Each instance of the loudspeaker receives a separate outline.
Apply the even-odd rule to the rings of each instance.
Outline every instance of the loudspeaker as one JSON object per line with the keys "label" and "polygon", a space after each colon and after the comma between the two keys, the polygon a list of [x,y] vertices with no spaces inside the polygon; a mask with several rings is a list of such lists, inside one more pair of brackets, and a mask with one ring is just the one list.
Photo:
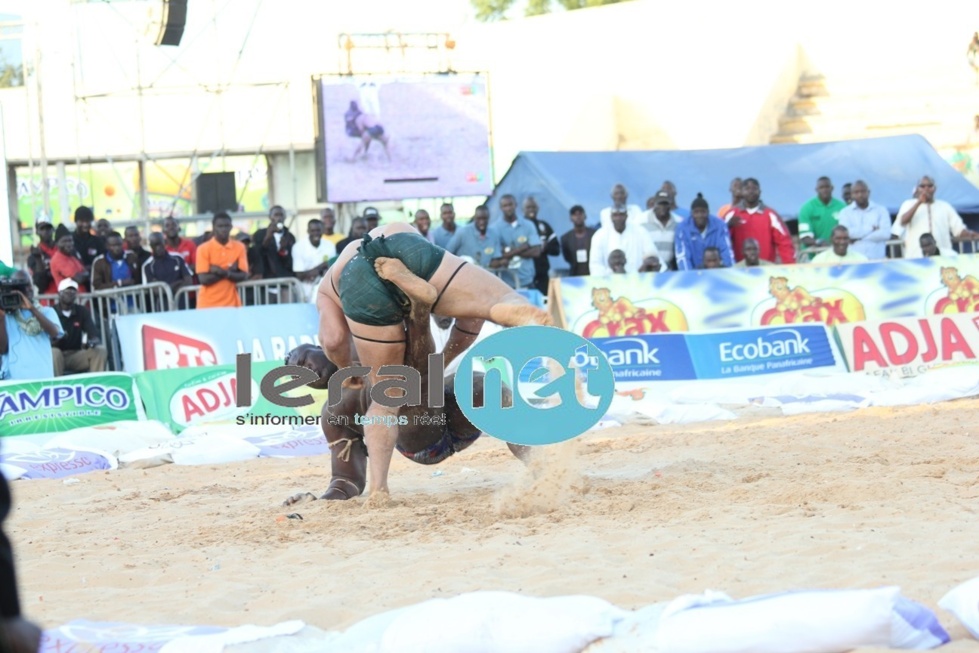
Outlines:
{"label": "loudspeaker", "polygon": [[221,173],[203,173],[198,176],[195,183],[195,190],[197,213],[202,214],[209,212],[215,214],[222,211],[234,212],[238,210],[236,190],[235,173],[231,172],[223,172]]}
{"label": "loudspeaker", "polygon": [[163,0],[163,8],[160,32],[156,40],[156,45],[168,45],[177,46],[180,42],[185,28],[187,13],[188,0]]}

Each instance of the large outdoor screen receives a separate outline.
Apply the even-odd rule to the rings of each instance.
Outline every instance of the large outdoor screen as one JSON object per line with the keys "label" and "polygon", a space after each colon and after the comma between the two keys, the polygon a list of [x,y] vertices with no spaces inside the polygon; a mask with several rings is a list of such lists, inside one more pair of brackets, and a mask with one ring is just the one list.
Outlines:
{"label": "large outdoor screen", "polygon": [[322,201],[347,202],[488,195],[492,189],[487,80],[483,74],[434,74],[406,76],[333,76],[314,79],[318,122],[317,145]]}

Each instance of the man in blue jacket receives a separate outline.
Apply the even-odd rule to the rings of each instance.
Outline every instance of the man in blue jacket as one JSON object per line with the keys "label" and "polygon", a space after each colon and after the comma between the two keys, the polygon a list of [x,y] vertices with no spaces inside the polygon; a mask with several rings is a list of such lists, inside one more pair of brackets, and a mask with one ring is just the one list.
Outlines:
{"label": "man in blue jacket", "polygon": [[678,270],[702,269],[705,248],[716,247],[720,252],[723,267],[731,267],[733,263],[733,254],[728,227],[724,221],[709,214],[709,205],[700,193],[691,204],[691,219],[682,221],[676,228],[675,245],[676,264]]}

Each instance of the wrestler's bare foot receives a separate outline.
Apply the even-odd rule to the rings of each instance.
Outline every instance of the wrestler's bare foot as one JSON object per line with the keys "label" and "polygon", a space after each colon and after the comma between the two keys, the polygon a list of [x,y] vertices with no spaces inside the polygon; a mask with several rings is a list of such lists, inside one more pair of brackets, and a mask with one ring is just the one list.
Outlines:
{"label": "wrestler's bare foot", "polygon": [[378,257],[375,261],[375,270],[380,277],[394,284],[399,288],[415,303],[431,306],[437,298],[437,291],[433,286],[410,271],[400,259],[383,257]]}
{"label": "wrestler's bare foot", "polygon": [[371,509],[381,509],[391,506],[393,502],[388,491],[386,490],[377,490],[370,494],[370,495],[365,502],[365,507]]}
{"label": "wrestler's bare foot", "polygon": [[502,326],[524,326],[533,325],[552,326],[553,324],[547,311],[526,303],[500,303],[493,306],[490,310],[490,320]]}

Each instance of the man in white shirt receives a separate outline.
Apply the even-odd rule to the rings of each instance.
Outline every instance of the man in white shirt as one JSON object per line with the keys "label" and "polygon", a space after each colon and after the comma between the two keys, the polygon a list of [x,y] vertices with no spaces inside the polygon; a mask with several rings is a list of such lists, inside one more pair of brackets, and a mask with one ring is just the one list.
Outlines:
{"label": "man in white shirt", "polygon": [[865,181],[857,180],[851,184],[851,196],[852,202],[838,213],[838,224],[848,228],[852,250],[863,255],[869,260],[877,260],[886,258],[886,243],[890,239],[891,221],[889,213],[885,207],[870,201],[870,190]]}
{"label": "man in white shirt", "polygon": [[857,252],[849,250],[850,240],[851,240],[849,232],[845,226],[838,225],[831,231],[831,238],[832,248],[824,251],[813,257],[812,263],[834,264],[864,262],[868,260],[864,255]]}
{"label": "man in white shirt", "polygon": [[628,190],[621,184],[616,184],[611,191],[612,206],[602,209],[600,213],[600,228],[610,228],[612,224],[611,220],[612,210],[621,209],[626,211],[631,225],[637,226],[643,223],[644,217],[644,212],[638,205],[632,204],[627,204],[628,196]]}
{"label": "man in white shirt", "polygon": [[641,224],[651,235],[658,251],[666,257],[661,262],[670,269],[676,269],[674,262],[674,247],[677,225],[684,219],[671,209],[671,197],[667,191],[661,189],[653,198],[653,207],[645,212]]}
{"label": "man in white shirt", "polygon": [[316,290],[329,265],[329,261],[337,254],[335,245],[323,237],[324,223],[318,219],[311,219],[307,226],[307,238],[299,239],[293,246],[292,251],[293,271],[303,286],[306,301],[316,301]]}
{"label": "man in white shirt", "polygon": [[953,249],[951,237],[956,236],[960,238],[974,240],[979,239],[979,234],[967,229],[961,217],[949,203],[934,198],[936,188],[934,180],[929,176],[923,176],[918,184],[915,198],[904,202],[899,209],[892,231],[896,236],[903,236],[903,258],[919,258],[923,256],[919,240],[922,234],[929,233],[933,235],[940,250],[949,251]]}
{"label": "man in white shirt", "polygon": [[614,210],[611,216],[611,227],[600,229],[593,235],[589,259],[591,275],[606,275],[612,272],[608,265],[609,256],[613,250],[620,250],[626,255],[626,272],[639,272],[645,267],[649,269],[652,265],[651,259],[655,258],[657,268],[662,258],[650,234],[644,228],[628,223],[628,214],[624,207]]}

